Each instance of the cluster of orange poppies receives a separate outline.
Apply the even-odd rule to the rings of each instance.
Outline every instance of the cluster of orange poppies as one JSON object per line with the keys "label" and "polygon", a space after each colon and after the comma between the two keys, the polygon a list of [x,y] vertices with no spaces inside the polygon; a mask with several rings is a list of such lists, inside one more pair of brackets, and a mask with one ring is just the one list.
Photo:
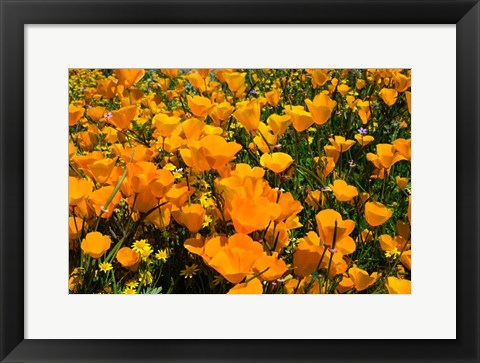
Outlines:
{"label": "cluster of orange poppies", "polygon": [[411,179],[411,71],[401,69],[163,69],[155,70],[133,69],[100,70],[96,69],[72,69],[69,73],[69,238],[70,264],[69,287],[70,293],[248,293],[315,293],[411,293],[411,240],[410,235]]}

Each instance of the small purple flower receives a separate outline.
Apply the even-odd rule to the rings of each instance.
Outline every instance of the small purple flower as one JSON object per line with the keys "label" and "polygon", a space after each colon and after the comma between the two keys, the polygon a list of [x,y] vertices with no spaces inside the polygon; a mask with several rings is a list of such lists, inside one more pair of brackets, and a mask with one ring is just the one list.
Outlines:
{"label": "small purple flower", "polygon": [[334,113],[338,116],[341,115],[341,111],[336,111],[336,113]]}
{"label": "small purple flower", "polygon": [[106,119],[108,119],[112,118],[112,112],[108,112],[105,116]]}
{"label": "small purple flower", "polygon": [[253,88],[250,92],[250,94],[255,95],[257,94],[256,90],[254,89]]}
{"label": "small purple flower", "polygon": [[358,132],[362,135],[366,135],[367,133],[367,129],[366,129],[362,127],[361,126],[358,130]]}

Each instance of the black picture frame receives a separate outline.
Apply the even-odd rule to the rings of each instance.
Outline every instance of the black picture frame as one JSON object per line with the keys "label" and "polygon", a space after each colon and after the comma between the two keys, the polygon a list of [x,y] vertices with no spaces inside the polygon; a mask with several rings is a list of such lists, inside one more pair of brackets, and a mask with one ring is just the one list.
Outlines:
{"label": "black picture frame", "polygon": [[[1,31],[0,166],[0,359],[5,362],[144,362],[165,361],[200,362],[281,362],[480,362],[479,345],[479,226],[480,180],[479,176],[480,72],[480,5],[478,0],[410,0],[406,1],[362,0],[298,0],[243,0],[224,1],[206,0],[130,1],[110,0],[89,1],[47,0],[0,0]],[[24,25],[30,24],[178,24],[236,23],[244,24],[456,24],[457,68],[456,74],[457,96],[456,141],[456,181],[457,219],[456,223],[457,289],[457,339],[449,340],[165,340],[24,340],[24,146]]]}

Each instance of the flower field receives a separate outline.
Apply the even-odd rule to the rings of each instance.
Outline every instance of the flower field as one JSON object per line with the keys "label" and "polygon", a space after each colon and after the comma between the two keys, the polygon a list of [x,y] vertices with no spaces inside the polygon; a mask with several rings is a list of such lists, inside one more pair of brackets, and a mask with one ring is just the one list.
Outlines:
{"label": "flower field", "polygon": [[411,294],[411,71],[401,69],[90,69],[70,69],[69,74],[69,265],[68,288],[70,293],[96,294]]}

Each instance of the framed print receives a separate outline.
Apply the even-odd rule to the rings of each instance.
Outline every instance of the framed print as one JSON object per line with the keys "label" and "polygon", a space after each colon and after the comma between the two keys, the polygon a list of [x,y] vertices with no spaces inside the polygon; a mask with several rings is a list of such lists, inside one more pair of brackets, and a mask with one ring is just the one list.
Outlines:
{"label": "framed print", "polygon": [[478,179],[480,6],[477,1],[399,2],[305,2],[115,1],[93,2],[2,1],[1,196],[1,360],[6,361],[440,361],[479,362],[478,347]]}

